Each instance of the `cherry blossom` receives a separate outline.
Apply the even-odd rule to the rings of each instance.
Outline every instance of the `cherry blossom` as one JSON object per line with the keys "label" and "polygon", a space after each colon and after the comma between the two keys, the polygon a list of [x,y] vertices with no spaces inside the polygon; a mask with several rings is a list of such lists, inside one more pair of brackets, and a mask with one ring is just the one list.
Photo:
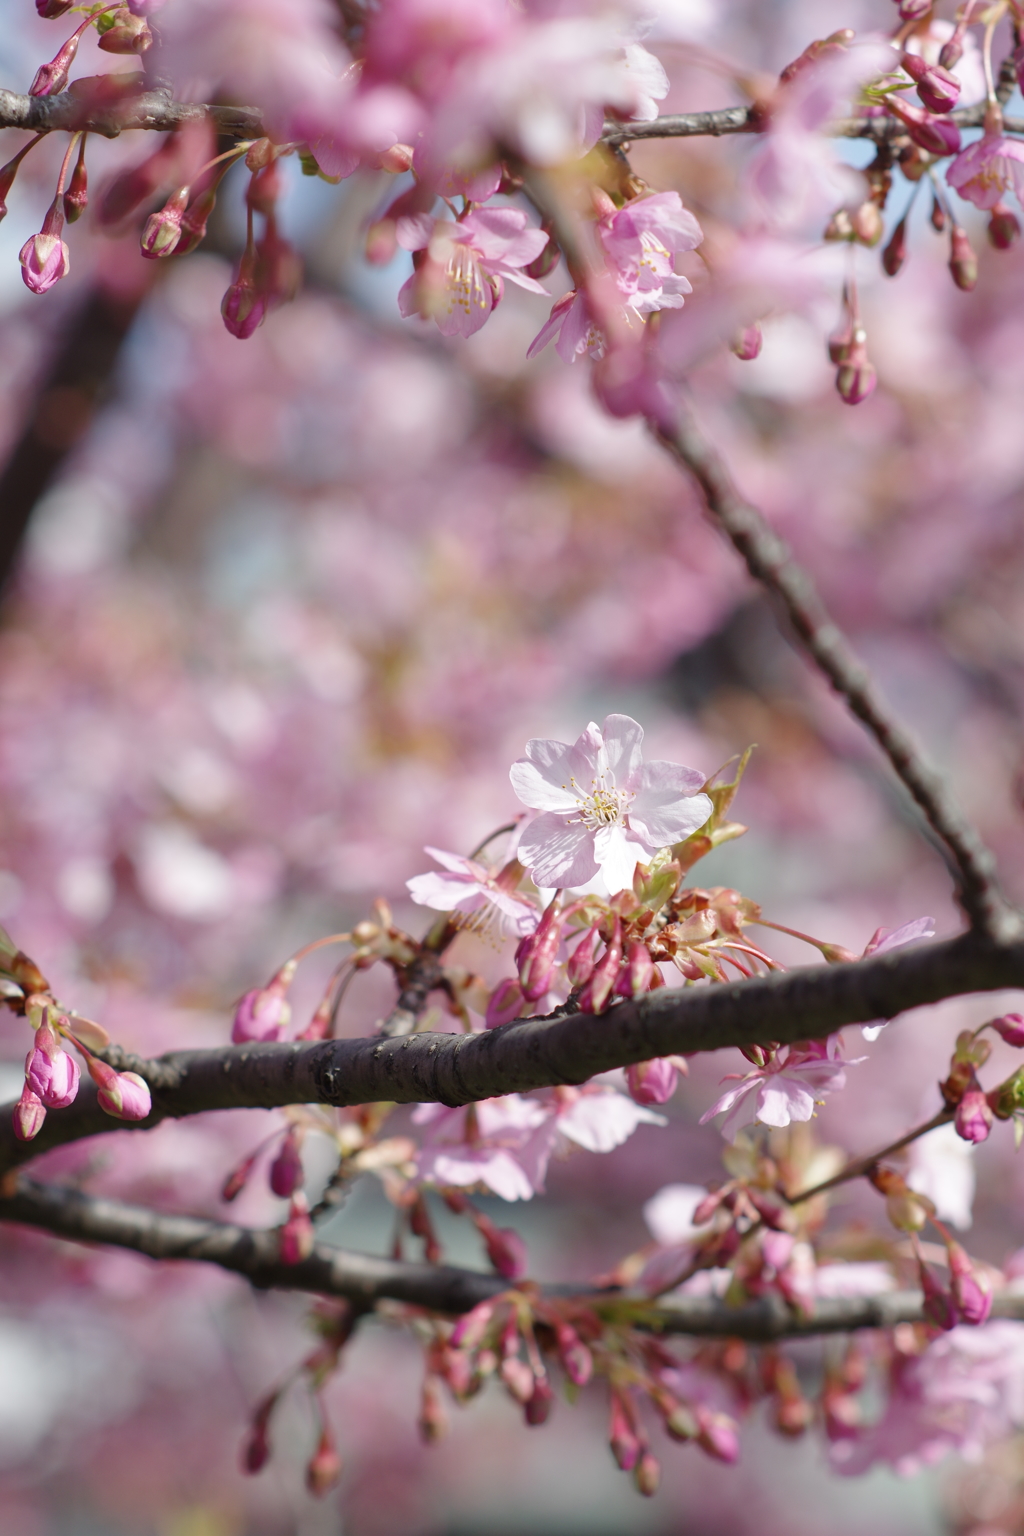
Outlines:
{"label": "cherry blossom", "polygon": [[981,209],[992,209],[1008,190],[1012,190],[1020,201],[1024,201],[1024,142],[1009,138],[998,132],[986,131],[982,137],[962,150],[947,168],[946,180],[962,197]]}
{"label": "cherry blossom", "polygon": [[611,894],[630,885],[637,862],[646,862],[661,848],[682,840],[700,828],[711,814],[712,802],[703,792],[704,776],[697,770],[666,762],[642,763],[643,727],[626,715],[608,715],[600,728],[592,721],[573,745],[538,738],[527,742],[527,756],[514,763],[509,775],[520,801],[541,813],[524,827],[518,843],[517,856],[541,887],[582,887],[600,875]]}
{"label": "cherry blossom", "polygon": [[413,900],[434,910],[455,912],[476,918],[475,926],[486,926],[489,919],[496,918],[501,929],[522,938],[534,932],[539,920],[539,913],[525,898],[502,885],[500,875],[496,877],[475,860],[429,846],[424,850],[443,867],[444,873],[431,872],[413,877],[405,882]]}
{"label": "cherry blossom", "polygon": [[399,292],[399,307],[404,316],[416,314],[435,321],[442,334],[468,336],[479,330],[502,297],[506,278],[527,290],[546,295],[548,290],[521,270],[542,252],[549,238],[543,230],[528,227],[526,214],[516,208],[475,208],[460,220],[403,219],[398,222],[397,239],[407,250],[426,252],[417,270]]}
{"label": "cherry blossom", "polygon": [[699,1118],[702,1125],[721,1112],[727,1114],[720,1130],[727,1140],[733,1140],[737,1130],[746,1123],[757,1122],[774,1127],[809,1121],[822,1101],[822,1096],[842,1089],[846,1083],[846,1064],[856,1064],[858,1059],[845,1063],[839,1059],[839,1038],[833,1035],[829,1040],[800,1046],[786,1046],[772,1056],[765,1066],[756,1068],[745,1074],[729,1074],[722,1080],[739,1079],[740,1086],[728,1090]]}

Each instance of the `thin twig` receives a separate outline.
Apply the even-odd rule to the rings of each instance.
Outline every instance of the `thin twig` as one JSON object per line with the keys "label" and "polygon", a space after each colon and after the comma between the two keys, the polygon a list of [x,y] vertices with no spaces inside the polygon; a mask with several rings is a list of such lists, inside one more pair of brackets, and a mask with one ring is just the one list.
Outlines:
{"label": "thin twig", "polygon": [[[450,1315],[460,1314],[507,1289],[509,1283],[497,1276],[453,1267],[394,1261],[317,1245],[309,1257],[292,1266],[280,1262],[278,1233],[197,1218],[169,1215],[20,1177],[13,1194],[0,1200],[0,1220],[43,1230],[67,1239],[128,1249],[159,1261],[207,1262],[243,1276],[254,1286],[345,1297],[365,1308],[386,1299]],[[563,1284],[540,1287],[547,1296],[585,1299],[596,1311],[656,1332],[713,1337],[738,1337],[757,1343],[925,1320],[920,1291],[895,1291],[867,1297],[821,1298],[807,1315],[796,1312],[779,1295],[768,1295],[735,1307],[715,1298],[680,1295],[658,1303],[610,1292]],[[993,1316],[1024,1318],[1024,1294],[1009,1288],[994,1296]]]}
{"label": "thin twig", "polygon": [[851,1162],[833,1176],[787,1198],[790,1205],[802,1203],[822,1193],[870,1173],[879,1163],[931,1131],[951,1121],[955,1112],[945,1107],[928,1121],[905,1134],[879,1151]]}
{"label": "thin twig", "polygon": [[682,405],[672,432],[651,427],[665,447],[690,473],[702,491],[710,515],[744,559],[750,574],[772,594],[783,608],[803,647],[878,743],[947,854],[957,885],[957,896],[973,929],[998,941],[1014,940],[1022,931],[1021,917],[1008,905],[997,884],[994,857],[960,809],[936,768],[896,719],[866,669],[828,613],[809,575],[796,563],[787,545],[771,528],[761,513],[741,497],[718,453],[700,431],[691,413]]}
{"label": "thin twig", "polygon": [[[647,122],[607,122],[602,136],[603,142],[613,146],[651,139],[687,137],[716,137],[766,132],[771,126],[770,113],[760,106],[736,106],[700,112],[664,115]],[[904,126],[893,117],[855,117],[836,119],[823,130],[831,137],[866,138],[880,143],[904,139],[909,143]],[[984,120],[984,103],[950,113],[948,118],[962,128],[981,127]],[[1003,126],[1008,134],[1024,134],[1024,120],[1006,117]]]}

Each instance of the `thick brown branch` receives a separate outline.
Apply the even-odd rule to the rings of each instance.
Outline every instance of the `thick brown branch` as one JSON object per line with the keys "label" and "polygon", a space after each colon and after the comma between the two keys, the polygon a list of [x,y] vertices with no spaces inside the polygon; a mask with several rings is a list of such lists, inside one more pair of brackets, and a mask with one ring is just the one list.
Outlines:
{"label": "thick brown branch", "polygon": [[26,129],[33,132],[86,130],[111,138],[126,130],[171,131],[191,121],[211,119],[219,134],[240,139],[260,137],[263,131],[261,114],[252,108],[181,102],[173,99],[168,91],[157,89],[131,96],[115,104],[93,102],[71,89],[52,96],[28,96],[0,89],[0,128]]}
{"label": "thick brown branch", "polygon": [[[508,1288],[507,1282],[493,1275],[451,1267],[392,1261],[318,1245],[307,1259],[293,1266],[280,1263],[276,1233],[191,1217],[174,1216],[21,1178],[14,1194],[0,1201],[0,1219],[41,1229],[67,1239],[122,1247],[159,1261],[182,1260],[210,1263],[243,1276],[258,1288],[288,1289],[343,1297],[365,1308],[387,1299],[447,1314],[459,1314]],[[600,1310],[603,1304],[624,1319],[664,1333],[741,1338],[759,1342],[868,1328],[883,1328],[924,1319],[920,1292],[892,1292],[870,1297],[819,1299],[810,1315],[799,1315],[775,1294],[735,1307],[714,1298],[679,1296],[659,1303],[635,1302],[616,1293],[559,1285],[542,1288],[550,1296],[584,1296]],[[1024,1294],[1007,1289],[995,1297],[993,1316],[1024,1318]]]}
{"label": "thick brown branch", "polygon": [[[770,126],[770,114],[758,106],[737,106],[700,112],[666,115],[647,122],[606,123],[602,141],[615,145],[642,140],[681,137],[722,136],[765,132]],[[866,118],[855,117],[836,120],[826,130],[832,137],[864,138],[880,142],[906,137],[906,130],[895,118],[885,116]],[[984,103],[951,113],[950,118],[962,128],[981,127],[984,119]],[[1003,126],[1009,134],[1024,134],[1024,120],[1006,118]]]}
{"label": "thick brown branch", "polygon": [[803,647],[879,745],[946,852],[956,877],[958,898],[973,928],[996,939],[1016,939],[1022,931],[1021,918],[1006,902],[997,885],[994,857],[958,806],[942,778],[914,740],[897,721],[867,671],[829,615],[810,577],[795,561],[785,542],[773,531],[761,513],[741,497],[719,455],[698,428],[691,414],[683,408],[673,432],[658,432],[661,441],[696,480],[704,496],[708,512],[742,556],[752,576],[767,589],[782,607]]}
{"label": "thick brown branch", "polygon": [[[996,943],[978,934],[884,955],[845,965],[815,967],[728,984],[662,990],[620,1005],[599,1018],[584,1013],[521,1021],[475,1035],[428,1033],[391,1039],[369,1038],[309,1043],[255,1045],[169,1053],[154,1071],[141,1064],[154,1080],[153,1113],[140,1127],[209,1110],[319,1102],[338,1106],[387,1101],[459,1104],[561,1084],[578,1084],[601,1072],[658,1056],[704,1052],[726,1047],[824,1037],[845,1025],[891,1017],[907,1009],[965,993],[1024,987],[1024,942]],[[37,1140],[27,1144],[14,1138],[12,1105],[0,1109],[0,1174],[53,1147],[122,1127],[99,1109],[92,1085],[84,1085],[68,1109],[51,1111]]]}

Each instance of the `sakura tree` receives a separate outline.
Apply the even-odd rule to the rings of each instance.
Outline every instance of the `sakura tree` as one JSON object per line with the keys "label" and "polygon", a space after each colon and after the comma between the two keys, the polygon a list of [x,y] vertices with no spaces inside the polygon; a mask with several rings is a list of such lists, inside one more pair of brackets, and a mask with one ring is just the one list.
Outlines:
{"label": "sakura tree", "polygon": [[[29,426],[59,466],[31,521],[0,641],[3,1046],[12,1092],[0,1122],[7,1283],[31,1356],[85,1328],[102,1341],[103,1408],[50,1407],[3,1475],[25,1531],[48,1509],[37,1477],[49,1467],[126,1530],[323,1530],[297,1483],[358,1532],[433,1530],[420,1451],[397,1484],[377,1442],[415,1430],[451,1484],[489,1443],[516,1465],[518,1424],[609,1451],[636,1493],[670,1505],[683,1481],[715,1489],[759,1430],[815,1442],[837,1475],[888,1465],[908,1475],[959,1451],[986,1471],[949,1487],[958,1529],[1020,1530],[1024,1300],[1013,1152],[1024,1133],[1024,931],[1017,907],[1019,680],[1018,216],[1024,121],[1012,115],[1024,63],[1017,1],[866,0],[758,5],[462,5],[453,0],[130,0],[124,5],[19,0],[8,53],[32,85],[0,93],[9,144],[0,211],[25,224],[9,255],[7,441],[39,380]],[[50,364],[96,294],[125,309],[119,373],[98,410]],[[173,1485],[190,1465],[201,1497]]]}

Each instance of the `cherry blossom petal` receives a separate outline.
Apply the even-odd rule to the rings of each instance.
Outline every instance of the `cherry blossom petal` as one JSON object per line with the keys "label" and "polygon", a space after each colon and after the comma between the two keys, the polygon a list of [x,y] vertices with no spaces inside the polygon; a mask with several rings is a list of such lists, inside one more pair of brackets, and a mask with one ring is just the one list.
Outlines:
{"label": "cherry blossom petal", "polygon": [[[642,744],[644,737],[643,728],[631,717],[619,714],[611,714],[606,717],[600,731],[608,769],[614,776],[615,782],[619,788],[632,789],[634,779],[639,775],[642,765]],[[593,724],[587,730],[597,730]]]}
{"label": "cherry blossom petal", "polygon": [[625,1142],[642,1123],[664,1126],[667,1122],[664,1116],[640,1105],[611,1088],[595,1093],[585,1093],[566,1111],[559,1116],[558,1125],[561,1134],[587,1150],[597,1153],[607,1153]]}
{"label": "cherry blossom petal", "polygon": [[610,894],[630,888],[637,863],[647,861],[654,849],[649,849],[624,826],[618,825],[600,829],[596,834],[592,834],[594,855]]}
{"label": "cherry blossom petal", "polygon": [[709,796],[701,792],[705,778],[699,771],[666,762],[652,762],[644,765],[639,789],[629,811],[630,824],[655,850],[683,840],[704,825],[713,812],[713,804]]}
{"label": "cherry blossom petal", "polygon": [[804,1122],[812,1119],[816,1102],[813,1094],[800,1083],[778,1074],[762,1086],[757,1098],[756,1119],[763,1124],[778,1128],[785,1127],[793,1121]]}
{"label": "cherry blossom petal", "polygon": [[532,739],[526,746],[526,758],[518,760],[510,768],[510,779],[516,795],[528,807],[544,811],[572,813],[577,807],[577,800],[569,785],[577,766],[574,746],[548,739]]}
{"label": "cherry blossom petal", "polygon": [[538,817],[525,827],[519,842],[518,856],[537,884],[548,888],[581,886],[598,874],[599,866],[594,854],[594,839],[587,829],[578,825],[568,825],[564,817],[548,812]]}

